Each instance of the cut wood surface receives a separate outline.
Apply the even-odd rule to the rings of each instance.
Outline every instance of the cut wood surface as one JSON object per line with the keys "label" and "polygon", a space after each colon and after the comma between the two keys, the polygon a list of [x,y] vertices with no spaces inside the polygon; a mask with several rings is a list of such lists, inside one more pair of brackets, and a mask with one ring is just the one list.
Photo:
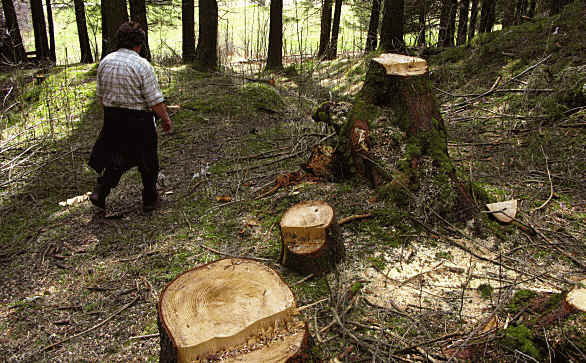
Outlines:
{"label": "cut wood surface", "polygon": [[304,322],[297,318],[296,300],[291,290],[275,271],[261,263],[252,260],[228,258],[198,267],[179,276],[164,289],[159,302],[159,321],[161,337],[161,362],[194,362],[220,359],[224,361],[247,361],[284,362],[297,357],[306,348],[307,330]]}
{"label": "cut wood surface", "polygon": [[387,75],[410,76],[422,75],[428,72],[428,66],[426,60],[421,58],[397,54],[385,53],[376,58],[373,58],[374,61],[382,65],[385,69]]}
{"label": "cut wood surface", "polygon": [[303,273],[313,273],[318,275],[328,271],[332,266],[343,254],[343,245],[339,239],[338,226],[336,222],[333,208],[324,201],[306,201],[297,204],[287,210],[284,214],[280,222],[282,242],[281,255],[281,263],[284,265]]}

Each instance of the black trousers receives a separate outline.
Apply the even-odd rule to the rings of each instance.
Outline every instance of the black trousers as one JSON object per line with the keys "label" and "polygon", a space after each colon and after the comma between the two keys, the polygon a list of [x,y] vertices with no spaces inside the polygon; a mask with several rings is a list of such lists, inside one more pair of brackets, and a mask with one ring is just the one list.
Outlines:
{"label": "black trousers", "polygon": [[157,135],[152,112],[139,111],[120,108],[104,107],[104,125],[92,151],[89,162],[90,166],[100,174],[97,180],[99,184],[109,190],[117,186],[122,175],[136,165],[141,173],[143,188],[143,202],[147,204],[155,201],[157,197],[156,185],[159,169],[159,165],[157,149]]}

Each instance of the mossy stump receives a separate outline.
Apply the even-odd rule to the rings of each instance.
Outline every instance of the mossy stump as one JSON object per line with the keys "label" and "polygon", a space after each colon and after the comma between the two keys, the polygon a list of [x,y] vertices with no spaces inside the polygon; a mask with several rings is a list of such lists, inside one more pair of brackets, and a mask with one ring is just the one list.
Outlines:
{"label": "mossy stump", "polygon": [[[312,115],[315,120],[331,124],[336,130],[338,136],[333,163],[342,175],[356,173],[364,175],[374,187],[380,187],[381,194],[399,205],[404,205],[413,198],[417,208],[430,207],[443,215],[454,214],[455,219],[464,219],[478,212],[464,185],[458,179],[455,167],[448,153],[446,128],[433,93],[426,61],[418,58],[392,54],[382,54],[370,62],[363,87],[356,97],[351,110],[347,114],[343,124],[333,118],[327,103],[320,105]],[[377,129],[397,130],[404,135],[399,146],[387,149],[398,150],[394,155],[376,153],[373,135]],[[392,144],[394,140],[379,136],[376,142]]]}
{"label": "mossy stump", "polygon": [[166,287],[161,295],[158,307],[158,314],[161,348],[159,362],[206,362],[212,360],[220,360],[228,362],[283,362],[302,361],[306,358],[309,346],[307,324],[299,318],[296,300],[291,290],[275,271],[261,263],[247,259],[229,258],[202,265],[179,276]]}
{"label": "mossy stump", "polygon": [[333,208],[327,203],[323,201],[306,201],[294,205],[285,212],[280,222],[281,234],[281,252],[280,263],[303,274],[308,274],[312,273],[317,276],[321,275],[331,270],[344,254],[344,246],[339,235],[339,229]]}

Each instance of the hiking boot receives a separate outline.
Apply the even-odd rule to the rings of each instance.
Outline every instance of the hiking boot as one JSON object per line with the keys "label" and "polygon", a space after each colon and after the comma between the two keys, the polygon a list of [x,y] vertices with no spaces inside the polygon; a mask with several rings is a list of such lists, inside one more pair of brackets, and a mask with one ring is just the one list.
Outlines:
{"label": "hiking boot", "polygon": [[100,184],[97,184],[94,189],[93,193],[91,194],[89,198],[92,204],[97,207],[103,209],[105,209],[105,202],[106,198],[110,191],[110,188],[107,187]]}
{"label": "hiking boot", "polygon": [[161,200],[157,192],[156,198],[151,202],[143,202],[143,212],[145,213],[149,213],[161,207]]}

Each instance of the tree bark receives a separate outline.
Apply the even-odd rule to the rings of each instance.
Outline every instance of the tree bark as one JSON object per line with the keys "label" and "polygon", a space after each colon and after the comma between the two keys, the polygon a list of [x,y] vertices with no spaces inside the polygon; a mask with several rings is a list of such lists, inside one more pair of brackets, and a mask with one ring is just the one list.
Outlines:
{"label": "tree bark", "polygon": [[145,33],[145,42],[141,50],[140,55],[150,61],[151,59],[151,55],[148,38],[148,27],[147,12],[146,7],[145,0],[129,0],[130,10],[130,19],[140,24]]}
{"label": "tree bark", "polygon": [[195,41],[194,18],[194,0],[182,0],[182,10],[181,14],[182,18],[182,57],[184,63],[190,63],[194,61],[195,57],[195,48],[196,50]]}
{"label": "tree bark", "polygon": [[502,24],[504,28],[508,27],[514,24],[515,16],[515,9],[516,9],[514,1],[505,1],[503,7],[503,20]]}
{"label": "tree bark", "polygon": [[49,40],[49,56],[52,61],[56,62],[56,48],[55,43],[54,24],[52,11],[51,0],[45,0],[46,2],[47,20],[48,24]]}
{"label": "tree bark", "polygon": [[194,65],[201,70],[208,71],[214,71],[218,68],[217,51],[218,15],[218,8],[216,0],[200,0],[199,5],[199,33],[198,42],[195,54]]}
{"label": "tree bark", "polygon": [[418,21],[419,31],[417,37],[417,42],[418,46],[425,47],[426,45],[426,19],[427,11],[426,0],[418,0]]}
{"label": "tree bark", "polygon": [[118,49],[116,38],[117,31],[121,24],[128,21],[128,16],[126,0],[101,0],[102,28],[102,59],[108,54]]}
{"label": "tree bark", "polygon": [[37,59],[39,60],[50,59],[50,54],[47,35],[46,26],[43,9],[41,0],[31,0],[31,10],[34,36],[35,40],[35,50]]}
{"label": "tree bark", "polygon": [[269,40],[266,70],[279,70],[283,68],[282,59],[283,35],[283,0],[271,0],[270,9],[270,21]]}
{"label": "tree bark", "polygon": [[8,33],[9,33],[10,43],[4,52],[6,57],[10,60],[16,63],[26,61],[26,55],[22,40],[16,12],[14,5],[13,0],[2,0],[2,4]]}
{"label": "tree bark", "polygon": [[443,47],[449,44],[448,37],[448,31],[450,19],[451,9],[453,4],[453,0],[444,0],[442,4],[440,15],[440,19],[438,37],[438,45]]}
{"label": "tree bark", "polygon": [[447,47],[453,47],[454,45],[455,34],[456,26],[456,18],[458,7],[458,0],[450,0],[452,4],[451,3],[450,15],[448,25],[447,33],[447,37],[445,45]]}
{"label": "tree bark", "polygon": [[380,48],[383,52],[396,53],[402,53],[405,51],[404,36],[404,0],[384,0],[384,4],[382,24],[381,33]]}
{"label": "tree bark", "polygon": [[482,33],[491,32],[495,22],[495,12],[496,0],[483,0],[482,4],[481,15],[481,19],[479,31]]}
{"label": "tree bark", "polygon": [[319,48],[317,56],[321,57],[325,56],[327,51],[329,47],[330,39],[331,28],[332,18],[332,6],[333,0],[323,0],[322,3],[321,19],[320,32],[320,39]]}
{"label": "tree bark", "polygon": [[247,362],[269,362],[304,361],[308,360],[309,337],[306,323],[300,318],[296,300],[291,290],[275,271],[261,263],[247,259],[230,258],[216,261],[196,268],[181,275],[164,288],[158,306],[158,320],[161,347],[159,362],[202,362],[210,360],[223,360]]}
{"label": "tree bark", "polygon": [[470,2],[469,0],[460,0],[458,29],[456,46],[460,46],[465,45],[467,40],[466,38],[467,34],[468,26],[469,8]]}
{"label": "tree bark", "polygon": [[535,12],[537,3],[537,0],[530,0],[529,2],[529,6],[528,10],[527,15],[529,18],[533,18],[535,16]]}
{"label": "tree bark", "polygon": [[474,38],[476,30],[478,11],[478,0],[471,0],[471,6],[470,19],[468,33],[468,40],[470,41]]}
{"label": "tree bark", "polygon": [[326,52],[326,58],[331,60],[336,58],[337,56],[338,37],[339,35],[341,15],[342,5],[342,0],[335,0],[335,8],[331,35],[328,49]]}
{"label": "tree bark", "polygon": [[523,22],[523,18],[526,14],[527,8],[527,0],[517,0],[517,4],[515,9],[514,24],[520,24]]}
{"label": "tree bark", "polygon": [[293,206],[284,213],[280,223],[281,235],[281,254],[280,263],[303,274],[312,273],[317,276],[324,274],[334,268],[335,263],[340,261],[344,254],[344,246],[340,236],[339,227],[332,207],[324,201],[306,201]]}
{"label": "tree bark", "polygon": [[84,0],[74,0],[75,14],[81,55],[80,63],[92,63],[93,61],[92,53],[89,41],[89,38],[87,28],[85,9]]}
{"label": "tree bark", "polygon": [[378,33],[378,29],[380,21],[380,14],[381,0],[372,0],[372,5],[367,36],[365,48],[365,52],[370,52],[375,50],[377,46]]}

